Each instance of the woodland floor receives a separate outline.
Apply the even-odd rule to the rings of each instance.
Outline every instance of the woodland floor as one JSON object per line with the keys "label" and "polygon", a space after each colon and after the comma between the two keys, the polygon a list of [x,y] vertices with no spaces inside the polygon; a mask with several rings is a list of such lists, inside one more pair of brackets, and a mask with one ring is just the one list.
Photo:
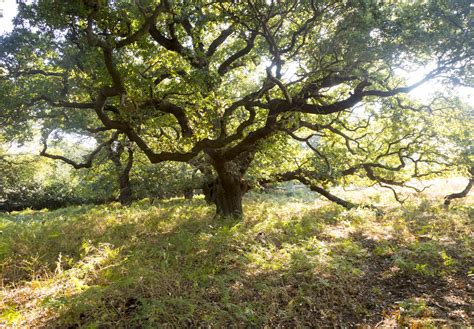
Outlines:
{"label": "woodland floor", "polygon": [[354,200],[374,203],[384,210],[383,216],[362,208],[347,211],[306,192],[298,193],[250,194],[245,201],[245,216],[243,220],[215,219],[212,210],[200,197],[192,201],[170,200],[154,203],[144,200],[127,209],[116,205],[71,207],[52,211],[24,211],[0,215],[0,327],[25,328],[57,327],[62,328],[230,327],[364,327],[468,327],[473,325],[474,268],[472,222],[474,210],[472,197],[453,203],[449,210],[442,208],[442,194],[463,188],[442,185],[428,194],[414,196],[402,206],[376,191],[363,190],[339,193]]}

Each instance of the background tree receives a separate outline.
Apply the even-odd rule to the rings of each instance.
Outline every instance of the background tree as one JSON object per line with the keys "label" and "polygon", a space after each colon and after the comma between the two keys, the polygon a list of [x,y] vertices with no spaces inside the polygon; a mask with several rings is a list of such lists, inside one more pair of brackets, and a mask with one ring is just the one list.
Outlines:
{"label": "background tree", "polygon": [[150,164],[147,158],[138,152],[137,156],[138,158],[137,163],[134,167],[134,172],[132,176],[132,185],[135,186],[134,191],[134,195],[139,199],[148,198],[152,201],[155,199],[163,199],[177,197],[191,198],[191,192],[202,187],[202,175],[193,167],[185,163],[166,162],[159,164]]}
{"label": "background tree", "polygon": [[[469,44],[470,2],[465,1],[395,2],[363,1],[204,1],[172,2],[143,2],[115,1],[98,6],[82,1],[72,1],[65,4],[44,1],[33,4],[20,4],[15,30],[1,40],[2,91],[0,97],[7,125],[26,129],[30,120],[65,131],[87,131],[105,136],[114,131],[125,135],[153,164],[171,161],[188,162],[199,156],[212,167],[214,177],[207,187],[219,215],[238,215],[242,213],[242,198],[249,186],[245,177],[257,153],[268,147],[266,141],[281,133],[301,139],[298,130],[303,129],[324,133],[314,151],[319,158],[311,169],[320,176],[334,181],[347,169],[388,186],[403,183],[378,171],[395,172],[410,160],[416,168],[426,158],[412,157],[419,152],[430,161],[438,161],[427,155],[434,137],[417,128],[421,119],[410,120],[414,112],[401,96],[430,79],[444,79],[446,83],[469,84],[471,54]],[[396,74],[401,70],[411,71],[416,67],[431,68],[418,82],[408,83]],[[372,137],[359,142],[358,130]],[[338,166],[341,159],[352,166],[345,169]],[[367,114],[377,117],[373,126]],[[367,127],[360,123],[359,117],[365,117]]]}
{"label": "background tree", "polygon": [[[60,160],[70,165],[75,169],[91,168],[96,157],[100,154],[101,150],[105,150],[106,154],[106,159],[110,160],[114,165],[119,188],[119,192],[118,201],[123,205],[130,205],[132,202],[132,190],[130,182],[130,174],[133,164],[133,155],[134,153],[130,145],[128,145],[127,140],[118,140],[118,133],[113,134],[110,139],[103,141],[96,146],[96,148],[89,153],[82,162],[75,161],[75,160],[63,155],[52,154],[47,152],[48,145],[47,141],[50,133],[48,131],[43,138],[43,148],[40,153],[41,156],[56,160]],[[122,154],[127,150],[127,159],[122,164]]]}
{"label": "background tree", "polygon": [[6,211],[21,210],[26,208],[39,209],[47,208],[52,209],[63,207],[73,204],[80,204],[98,202],[104,201],[99,194],[93,193],[87,186],[83,187],[80,182],[85,178],[81,176],[62,163],[42,158],[37,155],[27,154],[26,152],[20,153],[18,151],[12,152],[8,144],[4,144],[0,143],[0,211]]}

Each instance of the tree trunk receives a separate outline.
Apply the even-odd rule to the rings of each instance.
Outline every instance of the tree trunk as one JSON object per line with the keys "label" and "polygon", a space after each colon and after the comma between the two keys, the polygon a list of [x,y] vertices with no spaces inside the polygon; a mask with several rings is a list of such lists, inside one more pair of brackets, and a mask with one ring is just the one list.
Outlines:
{"label": "tree trunk", "polygon": [[241,217],[243,213],[242,200],[246,191],[245,184],[241,177],[226,177],[224,181],[220,178],[215,179],[213,182],[207,184],[207,193],[205,192],[206,201],[216,204],[216,215],[221,216],[228,216]]}
{"label": "tree trunk", "polygon": [[216,216],[223,216],[242,217],[243,213],[243,207],[242,203],[244,194],[249,190],[249,186],[244,179],[244,175],[253,159],[254,151],[248,151],[241,154],[237,157],[231,160],[227,160],[222,157],[222,153],[218,152],[209,152],[208,154],[211,160],[211,164],[217,174],[217,178],[211,178],[203,185],[203,190],[207,203],[214,203],[216,207]]}
{"label": "tree trunk", "polygon": [[214,203],[213,198],[213,192],[214,180],[205,180],[202,186],[202,191],[204,195],[206,203],[209,205],[213,204]]}
{"label": "tree trunk", "polygon": [[132,201],[132,191],[128,175],[126,177],[122,175],[120,175],[119,183],[120,187],[120,191],[118,199],[121,204],[125,206],[127,206],[131,205]]}
{"label": "tree trunk", "polygon": [[243,209],[242,204],[243,196],[248,190],[248,186],[243,177],[243,170],[235,163],[226,162],[222,163],[214,164],[218,177],[206,183],[203,187],[205,198],[208,203],[214,203],[216,207],[216,216],[228,216],[241,217],[243,214]]}
{"label": "tree trunk", "polygon": [[187,200],[191,200],[193,199],[194,191],[193,187],[188,187],[190,188],[185,188],[183,192],[184,198]]}
{"label": "tree trunk", "polygon": [[130,148],[128,151],[128,156],[127,163],[125,167],[122,171],[119,176],[119,182],[120,192],[118,200],[122,205],[126,206],[130,206],[132,203],[132,190],[130,182],[130,173],[133,163],[133,152]]}

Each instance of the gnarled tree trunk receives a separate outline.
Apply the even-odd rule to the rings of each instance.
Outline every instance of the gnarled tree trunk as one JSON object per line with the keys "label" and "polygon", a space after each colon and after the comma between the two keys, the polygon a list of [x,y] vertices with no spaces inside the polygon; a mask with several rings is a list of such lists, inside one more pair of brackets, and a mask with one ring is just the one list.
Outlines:
{"label": "gnarled tree trunk", "polygon": [[212,164],[217,174],[217,178],[207,182],[203,188],[207,203],[214,203],[216,207],[216,215],[221,216],[228,216],[241,217],[243,214],[243,196],[248,191],[249,187],[244,179],[244,175],[250,164],[253,158],[253,153],[246,153],[232,161],[225,161],[217,155],[213,153],[212,160]]}
{"label": "gnarled tree trunk", "polygon": [[132,203],[132,190],[130,182],[130,172],[132,168],[134,159],[133,158],[133,150],[131,147],[127,147],[128,157],[124,167],[121,160],[121,155],[124,150],[123,144],[118,144],[120,145],[114,147],[110,144],[107,150],[109,158],[114,164],[118,172],[119,193],[118,200],[122,205],[126,206],[130,206]]}
{"label": "gnarled tree trunk", "polygon": [[247,191],[246,185],[242,178],[238,176],[230,176],[223,179],[219,177],[213,181],[206,183],[204,190],[206,201],[209,203],[214,203],[216,206],[216,214],[220,216],[235,216],[240,217],[243,213],[243,209],[242,204],[243,196]]}

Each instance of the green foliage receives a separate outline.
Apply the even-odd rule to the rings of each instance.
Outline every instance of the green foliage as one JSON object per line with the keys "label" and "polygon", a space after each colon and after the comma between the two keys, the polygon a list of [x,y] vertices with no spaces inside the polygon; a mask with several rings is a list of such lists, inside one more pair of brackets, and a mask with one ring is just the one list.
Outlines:
{"label": "green foliage", "polygon": [[[425,295],[436,294],[447,276],[467,281],[466,267],[472,259],[468,208],[457,208],[441,214],[435,206],[412,207],[411,211],[395,208],[383,216],[376,216],[371,210],[357,209],[347,211],[337,206],[295,198],[288,200],[284,196],[254,193],[246,202],[247,215],[242,222],[232,218],[215,220],[210,209],[201,198],[190,202],[175,200],[161,201],[152,206],[146,203],[124,208],[116,204],[74,207],[51,211],[23,211],[1,216],[2,243],[0,249],[1,279],[5,288],[1,294],[5,304],[0,306],[1,322],[20,326],[28,320],[30,325],[39,325],[45,321],[59,327],[75,325],[92,327],[111,326],[208,326],[323,325],[368,319],[374,324],[378,322],[381,310],[373,305],[382,305],[386,311],[398,307],[398,321],[406,325],[417,322],[427,324],[439,314],[421,300],[409,298],[424,285],[416,286],[418,277],[429,275],[433,283],[426,288]],[[426,231],[419,233],[426,218],[430,218],[433,240],[425,241]],[[402,258],[408,267],[399,267]],[[48,314],[40,319],[33,314]]]}
{"label": "green foliage", "polygon": [[[112,162],[107,159],[105,152],[102,152],[96,161],[96,165],[89,169],[75,170],[63,163],[32,155],[0,153],[0,210],[4,211],[19,210],[27,208],[36,209],[48,208],[55,209],[75,204],[100,203],[117,199],[119,188],[117,178],[120,173]],[[131,175],[133,199],[182,197],[185,190],[201,189],[202,177],[196,170],[185,164],[178,165],[169,163],[162,164],[158,166],[147,164],[138,153]],[[78,151],[78,146],[72,143],[64,143],[55,147],[71,152],[66,155],[73,159],[83,150]],[[69,151],[76,150],[76,154]]]}
{"label": "green foliage", "polygon": [[202,184],[202,175],[197,170],[186,164],[166,163],[155,165],[145,164],[136,164],[132,174],[132,184],[134,191],[134,195],[137,199],[150,198],[156,198],[163,199],[177,197],[182,197],[184,192],[188,190],[200,189]]}
{"label": "green foliage", "polygon": [[[399,303],[400,311],[400,316],[399,323],[402,325],[409,325],[410,323],[409,319],[413,318],[428,317],[430,313],[430,311],[426,304],[424,300],[412,298],[411,299],[405,300]],[[427,323],[424,325],[429,325],[428,320]]]}
{"label": "green foliage", "polygon": [[[121,1],[83,1],[62,3],[44,1],[20,4],[13,32],[0,38],[0,106],[2,110],[2,133],[8,141],[31,140],[36,130],[67,136],[72,134],[106,140],[115,132],[126,137],[139,155],[154,163],[202,161],[223,179],[230,174],[216,168],[233,168],[239,182],[277,179],[280,173],[297,169],[313,175],[307,180],[321,187],[371,181],[381,185],[402,186],[412,178],[430,178],[448,171],[465,172],[472,164],[472,152],[468,149],[472,131],[472,109],[446,90],[427,105],[402,95],[417,87],[399,74],[434,67],[425,80],[436,79],[447,88],[471,84],[469,37],[470,5],[468,1],[404,1],[388,2],[366,1],[253,1],[249,3],[230,1],[147,2]],[[140,168],[133,179],[140,187],[136,196],[175,195],[180,185],[195,185],[189,168],[164,164],[155,170]],[[118,188],[110,180],[114,171],[104,166],[88,177],[101,173],[96,185],[108,192]],[[158,189],[149,183],[148,175],[166,177]],[[177,172],[182,172],[178,179],[167,179]],[[303,144],[310,134],[312,143]],[[79,158],[78,150],[72,150],[73,156]],[[358,179],[365,170],[366,179]]]}
{"label": "green foliage", "polygon": [[397,252],[395,257],[394,264],[401,269],[400,270],[408,275],[432,276],[446,273],[453,269],[454,261],[452,257],[447,255],[446,251],[442,249],[442,246],[435,242],[426,242],[424,243],[415,243],[409,246],[407,249]]}
{"label": "green foliage", "polygon": [[[114,203],[49,210],[13,212],[0,215],[0,277],[2,281],[0,326],[118,327],[294,327],[355,325],[369,319],[371,325],[378,323],[380,314],[394,314],[400,325],[413,325],[413,318],[434,317],[425,302],[411,295],[421,290],[436,301],[448,294],[440,282],[467,282],[473,240],[469,228],[472,206],[457,207],[449,213],[427,200],[408,201],[403,207],[383,206],[385,214],[368,208],[329,206],[305,191],[261,195],[258,190],[249,194],[242,221],[231,216],[217,219],[202,198],[188,202],[172,198],[206,184],[219,204],[239,209],[240,197],[250,188],[275,180],[297,179],[328,198],[328,187],[370,184],[400,189],[413,179],[427,179],[447,173],[460,174],[472,167],[472,107],[446,91],[424,104],[405,95],[416,87],[398,73],[433,68],[425,79],[436,79],[447,88],[472,84],[471,53],[468,30],[471,18],[469,1],[231,1],[36,1],[20,4],[13,32],[0,37],[0,143],[33,141],[38,134],[52,158],[82,160],[92,149],[74,141],[87,138],[94,145],[109,140],[107,152],[100,150],[78,171],[29,156],[14,157],[0,152],[0,201],[4,209],[46,208],[116,199],[121,184],[117,182],[124,152],[109,156],[120,148],[135,152],[135,163],[130,174],[134,198],[143,199],[128,209]],[[357,192],[353,197],[383,203],[382,197]],[[237,214],[231,208],[219,214]],[[454,311],[466,312],[462,305]]]}
{"label": "green foliage", "polygon": [[[39,209],[46,207],[57,208],[64,205],[86,201],[78,196],[73,194],[71,189],[73,186],[67,182],[62,180],[52,179],[46,175],[48,171],[54,171],[54,166],[44,161],[36,161],[35,157],[31,156],[21,156],[9,157],[5,156],[0,165],[0,210],[14,210],[23,209],[29,207]],[[55,173],[59,174],[59,170]]]}

